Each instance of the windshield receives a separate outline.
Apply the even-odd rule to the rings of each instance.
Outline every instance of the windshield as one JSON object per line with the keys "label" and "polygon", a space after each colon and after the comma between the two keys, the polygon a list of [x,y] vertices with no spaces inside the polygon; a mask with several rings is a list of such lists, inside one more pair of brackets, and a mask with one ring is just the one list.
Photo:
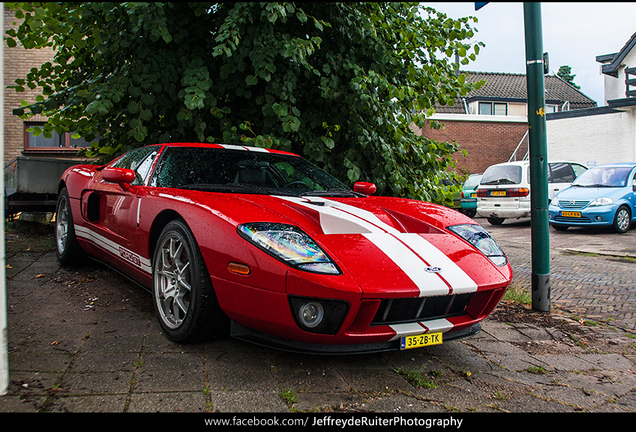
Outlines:
{"label": "windshield", "polygon": [[164,150],[149,186],[240,193],[292,195],[297,196],[310,194],[329,196],[337,195],[352,196],[357,195],[338,180],[304,159],[297,156],[264,152],[193,147],[172,147]]}
{"label": "windshield", "polygon": [[500,165],[489,167],[485,172],[481,180],[480,184],[485,185],[508,184],[519,184],[522,180],[522,167],[517,165]]}
{"label": "windshield", "polygon": [[473,188],[479,184],[482,177],[481,175],[473,175],[468,178],[465,182],[463,187],[468,189],[469,188]]}
{"label": "windshield", "polygon": [[577,178],[573,184],[573,186],[584,187],[624,187],[627,183],[627,177],[632,167],[593,167],[586,171]]}

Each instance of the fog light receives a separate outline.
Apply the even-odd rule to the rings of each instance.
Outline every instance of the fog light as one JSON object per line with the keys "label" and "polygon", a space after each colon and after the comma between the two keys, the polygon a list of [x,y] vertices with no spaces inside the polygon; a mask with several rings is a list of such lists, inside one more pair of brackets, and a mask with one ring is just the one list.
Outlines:
{"label": "fog light", "polygon": [[601,220],[602,222],[602,217],[600,216],[596,216],[596,220],[600,222]]}
{"label": "fog light", "polygon": [[324,316],[324,310],[321,304],[314,302],[304,304],[300,309],[299,314],[299,319],[301,323],[305,326],[309,328],[313,328],[317,326],[321,323]]}
{"label": "fog light", "polygon": [[336,334],[342,323],[349,309],[349,303],[341,300],[312,298],[306,297],[289,296],[290,308],[296,324],[303,330],[313,333],[324,334]]}

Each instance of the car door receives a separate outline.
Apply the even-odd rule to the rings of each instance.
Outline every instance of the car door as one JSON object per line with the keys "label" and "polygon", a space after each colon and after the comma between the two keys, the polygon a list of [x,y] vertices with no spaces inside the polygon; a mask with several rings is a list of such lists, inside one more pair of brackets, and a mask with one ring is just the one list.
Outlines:
{"label": "car door", "polygon": [[112,165],[115,168],[132,169],[135,173],[135,180],[127,187],[107,181],[100,176],[96,176],[95,189],[84,193],[82,200],[82,207],[94,233],[94,240],[107,253],[105,257],[111,263],[118,266],[123,263],[130,265],[137,269],[149,270],[149,263],[139,255],[141,238],[141,233],[138,228],[141,208],[141,201],[145,192],[145,184],[159,150],[160,146],[151,146],[130,151]]}

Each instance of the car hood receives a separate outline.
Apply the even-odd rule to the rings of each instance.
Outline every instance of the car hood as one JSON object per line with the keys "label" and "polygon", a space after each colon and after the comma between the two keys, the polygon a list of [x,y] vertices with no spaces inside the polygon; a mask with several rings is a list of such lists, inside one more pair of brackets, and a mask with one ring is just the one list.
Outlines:
{"label": "car hood", "polygon": [[622,196],[626,191],[626,187],[570,187],[557,194],[559,200],[592,200],[601,197],[614,197]]}
{"label": "car hood", "polygon": [[338,198],[273,196],[244,194],[216,196],[206,198],[199,196],[196,201],[207,200],[206,206],[213,207],[216,214],[222,214],[225,220],[237,226],[243,223],[258,222],[276,222],[296,225],[316,241],[344,272],[353,277],[365,295],[380,296],[384,293],[402,292],[404,296],[443,295],[476,291],[478,286],[482,289],[506,286],[512,276],[509,265],[498,267],[469,243],[448,230],[448,225],[475,224],[474,220],[446,207],[415,200],[381,197]]}

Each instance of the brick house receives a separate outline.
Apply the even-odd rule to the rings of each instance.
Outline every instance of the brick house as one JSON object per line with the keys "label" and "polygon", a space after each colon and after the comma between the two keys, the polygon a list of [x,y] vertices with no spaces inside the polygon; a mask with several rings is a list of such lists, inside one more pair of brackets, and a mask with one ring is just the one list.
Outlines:
{"label": "brick house", "polygon": [[[429,119],[443,123],[443,129],[437,130],[427,128],[416,131],[438,141],[456,141],[462,150],[467,151],[467,157],[457,156],[457,169],[461,174],[481,173],[490,165],[514,159],[522,160],[528,148],[527,137],[527,89],[526,76],[522,74],[466,71],[468,82],[486,82],[480,89],[473,91],[464,97],[456,99],[454,106],[438,106],[436,114]],[[547,113],[559,113],[596,107],[596,103],[567,82],[555,75],[545,75],[546,109]]]}
{"label": "brick house", "polygon": [[[3,41],[4,81],[4,162],[5,166],[15,158],[21,156],[50,157],[68,159],[76,159],[77,149],[72,147],[86,145],[83,140],[73,140],[69,134],[55,135],[50,139],[46,139],[42,136],[36,137],[26,131],[30,126],[43,124],[47,119],[38,115],[26,121],[14,115],[12,110],[21,106],[20,99],[34,103],[36,96],[41,93],[37,90],[30,90],[20,93],[5,87],[15,84],[16,79],[25,77],[31,68],[38,68],[43,64],[52,59],[52,51],[48,49],[26,50],[22,46],[10,47]],[[4,6],[4,31],[15,26],[16,19],[13,11]]]}

